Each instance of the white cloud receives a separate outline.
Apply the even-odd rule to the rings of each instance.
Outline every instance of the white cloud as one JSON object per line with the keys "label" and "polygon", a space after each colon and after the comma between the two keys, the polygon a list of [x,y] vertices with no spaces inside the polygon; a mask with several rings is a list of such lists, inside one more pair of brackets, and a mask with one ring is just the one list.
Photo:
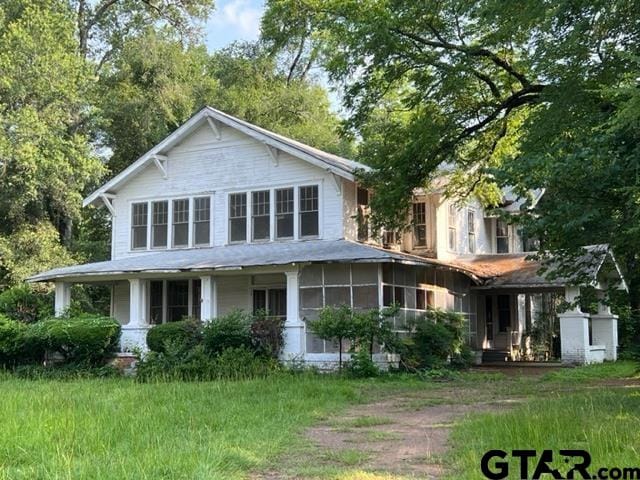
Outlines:
{"label": "white cloud", "polygon": [[258,38],[260,31],[260,21],[263,10],[261,6],[257,6],[255,3],[248,0],[231,0],[226,2],[222,1],[218,2],[218,7],[211,19],[211,24],[220,27],[227,29],[235,29],[240,37],[247,40],[252,40]]}

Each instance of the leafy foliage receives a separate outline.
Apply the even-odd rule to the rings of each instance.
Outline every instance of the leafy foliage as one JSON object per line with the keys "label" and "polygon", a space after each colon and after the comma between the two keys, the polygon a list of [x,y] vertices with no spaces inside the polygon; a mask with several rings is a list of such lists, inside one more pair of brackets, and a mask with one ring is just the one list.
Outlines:
{"label": "leafy foliage", "polygon": [[26,323],[33,323],[48,318],[53,310],[53,299],[51,293],[44,293],[27,284],[21,284],[8,289],[0,294],[0,315],[4,315],[10,319]]}
{"label": "leafy foliage", "polygon": [[202,342],[203,336],[203,327],[200,321],[191,319],[181,321],[171,322],[154,326],[148,331],[146,340],[148,348],[154,352],[164,352],[168,345],[177,346],[185,350],[189,350]]}
{"label": "leafy foliage", "polygon": [[13,366],[24,363],[33,362],[40,360],[44,352],[36,338],[32,335],[31,328],[25,324],[8,318],[0,314],[0,364],[4,366]]}
{"label": "leafy foliage", "polygon": [[250,329],[251,340],[253,349],[260,355],[268,357],[277,358],[281,352],[284,345],[283,328],[284,330],[284,319],[267,315],[266,312],[257,312],[253,317]]}
{"label": "leafy foliage", "polygon": [[84,363],[91,365],[96,365],[102,362],[111,354],[116,351],[120,336],[120,324],[112,318],[102,317],[83,316],[79,317],[58,318],[47,320],[35,324],[31,327],[33,334],[45,349],[60,353],[67,362]]}
{"label": "leafy foliage", "polygon": [[205,349],[209,354],[214,355],[220,353],[229,348],[237,348],[244,347],[249,348],[251,345],[251,325],[252,319],[250,315],[240,310],[235,310],[226,315],[212,320],[205,325],[203,336],[203,344]]}

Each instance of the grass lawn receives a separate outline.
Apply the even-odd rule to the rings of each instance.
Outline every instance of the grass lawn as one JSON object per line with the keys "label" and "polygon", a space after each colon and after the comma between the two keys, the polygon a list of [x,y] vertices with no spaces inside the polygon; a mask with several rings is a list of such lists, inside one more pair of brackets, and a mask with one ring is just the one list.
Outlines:
{"label": "grass lawn", "polygon": [[453,478],[481,478],[478,466],[479,459],[488,448],[526,449],[588,448],[596,466],[632,466],[640,457],[640,389],[627,388],[594,388],[603,378],[630,377],[636,370],[635,363],[618,364],[563,371],[540,378],[507,377],[499,374],[465,374],[453,382],[427,382],[401,376],[367,381],[340,379],[332,376],[284,375],[262,380],[236,382],[138,384],[128,379],[60,381],[32,381],[4,378],[0,383],[0,479],[226,479],[245,478],[254,471],[284,472],[297,478],[366,479],[395,479],[404,477],[373,473],[365,467],[367,456],[356,443],[346,451],[322,451],[300,436],[307,427],[321,422],[338,431],[352,431],[369,442],[398,440],[393,425],[386,412],[364,414],[347,420],[340,417],[347,409],[394,395],[406,413],[434,406],[470,404],[512,397],[523,401],[513,408],[497,409],[495,414],[471,414],[455,425],[452,432],[451,453],[444,458]]}
{"label": "grass lawn", "polygon": [[226,479],[243,478],[246,474],[284,451],[297,433],[310,424],[338,411],[347,405],[361,402],[398,387],[397,382],[362,382],[302,375],[239,382],[139,384],[127,379],[71,381],[67,382],[6,379],[0,383],[0,479]]}

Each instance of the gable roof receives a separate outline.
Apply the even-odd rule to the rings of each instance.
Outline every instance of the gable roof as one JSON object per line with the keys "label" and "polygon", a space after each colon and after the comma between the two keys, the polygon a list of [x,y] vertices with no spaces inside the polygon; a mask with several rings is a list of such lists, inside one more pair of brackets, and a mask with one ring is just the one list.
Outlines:
{"label": "gable roof", "polygon": [[156,155],[161,155],[171,149],[199,127],[202,123],[211,121],[218,122],[241,132],[268,146],[287,153],[291,155],[353,182],[357,170],[369,171],[370,167],[355,161],[350,160],[320,150],[284,136],[274,133],[208,106],[203,108],[163,140],[114,177],[84,199],[83,206],[87,206],[100,199],[101,195],[109,193],[151,163]]}

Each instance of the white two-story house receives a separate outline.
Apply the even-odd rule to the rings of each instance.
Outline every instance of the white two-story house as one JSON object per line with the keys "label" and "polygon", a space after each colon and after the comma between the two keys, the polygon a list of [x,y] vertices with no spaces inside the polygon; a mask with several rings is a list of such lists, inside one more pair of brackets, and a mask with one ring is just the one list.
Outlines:
{"label": "white two-story house", "polygon": [[[490,359],[521,358],[526,351],[524,337],[542,306],[541,297],[548,292],[563,293],[571,300],[579,294],[579,287],[562,280],[547,280],[537,274],[538,265],[527,260],[517,229],[472,201],[462,203],[446,198],[437,188],[416,192],[411,212],[411,227],[405,232],[373,235],[366,221],[370,193],[357,185],[356,172],[369,167],[310,147],[207,107],[201,110],[168,137],[86,198],[83,204],[106,208],[111,216],[112,234],[111,260],[56,269],[33,276],[30,281],[55,282],[55,310],[60,315],[69,306],[72,283],[99,283],[111,286],[111,315],[122,324],[122,349],[145,348],[146,332],[154,325],[193,316],[207,322],[234,310],[254,311],[262,308],[285,319],[285,346],[282,358],[324,363],[336,360],[337,346],[316,338],[305,326],[324,306],[345,304],[357,309],[377,309],[394,304],[401,306],[394,326],[401,331],[409,320],[433,307],[458,311],[466,315],[470,346]],[[560,315],[563,361],[581,363],[616,358],[617,320],[605,306],[596,315],[574,309]],[[624,285],[612,256],[605,247],[587,249],[584,255],[597,264],[589,272],[592,285],[603,290],[611,281]],[[517,202],[504,207],[517,211]]]}

